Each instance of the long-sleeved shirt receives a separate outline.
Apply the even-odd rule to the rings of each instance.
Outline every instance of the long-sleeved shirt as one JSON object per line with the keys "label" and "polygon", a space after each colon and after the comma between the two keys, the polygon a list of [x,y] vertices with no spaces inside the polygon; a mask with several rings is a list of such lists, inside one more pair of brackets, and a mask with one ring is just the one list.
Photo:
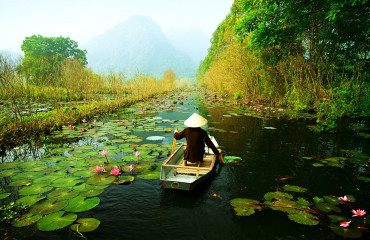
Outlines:
{"label": "long-sleeved shirt", "polygon": [[188,127],[181,132],[177,133],[174,134],[174,138],[178,140],[183,138],[185,137],[187,142],[187,146],[185,150],[184,157],[185,160],[192,162],[202,162],[203,160],[203,156],[205,152],[205,144],[206,142],[207,146],[211,148],[214,154],[219,155],[219,152],[213,143],[210,139],[206,131],[200,128],[192,128]]}

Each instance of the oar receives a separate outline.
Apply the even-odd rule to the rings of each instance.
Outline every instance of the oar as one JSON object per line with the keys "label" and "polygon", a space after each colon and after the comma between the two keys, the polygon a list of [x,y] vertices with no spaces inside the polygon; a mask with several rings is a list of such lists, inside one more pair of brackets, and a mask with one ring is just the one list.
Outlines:
{"label": "oar", "polygon": [[[176,140],[174,137],[172,148],[171,154],[173,154],[175,149]],[[177,127],[176,130],[178,130]]]}
{"label": "oar", "polygon": [[224,164],[224,162],[223,157],[221,153],[221,149],[218,149],[220,154],[219,155],[220,164]]}

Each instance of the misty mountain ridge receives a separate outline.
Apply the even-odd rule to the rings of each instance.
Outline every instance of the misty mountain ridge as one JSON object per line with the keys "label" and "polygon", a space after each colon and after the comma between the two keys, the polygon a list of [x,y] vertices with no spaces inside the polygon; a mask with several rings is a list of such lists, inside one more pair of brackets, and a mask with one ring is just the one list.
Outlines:
{"label": "misty mountain ridge", "polygon": [[165,36],[158,24],[154,22],[151,18],[142,16],[134,16],[125,21],[120,23],[102,34],[97,36],[81,48],[87,50],[87,54],[88,66],[98,73],[106,73],[111,71],[116,72],[122,72],[128,76],[132,76],[137,73],[151,74],[159,78],[162,77],[164,72],[169,69],[174,70],[178,78],[187,77],[194,77],[196,72],[197,66],[185,52],[177,49],[172,45],[170,40]]}
{"label": "misty mountain ridge", "polygon": [[200,61],[204,59],[208,53],[208,49],[211,45],[210,37],[208,36],[200,30],[196,28],[185,29],[179,28],[173,28],[166,32],[165,34],[175,48],[187,54],[192,60],[196,65],[199,65]]}

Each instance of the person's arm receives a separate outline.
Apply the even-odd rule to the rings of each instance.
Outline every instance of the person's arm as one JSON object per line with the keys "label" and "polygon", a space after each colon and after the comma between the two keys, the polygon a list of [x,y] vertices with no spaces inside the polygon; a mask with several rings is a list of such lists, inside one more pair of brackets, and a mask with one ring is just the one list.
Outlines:
{"label": "person's arm", "polygon": [[174,132],[174,138],[177,140],[181,139],[185,137],[185,130],[187,129],[182,130],[184,131],[178,132],[177,128]]}
{"label": "person's arm", "polygon": [[220,153],[213,143],[210,139],[207,133],[204,136],[205,142],[208,147],[212,149],[212,150],[215,155],[219,155]]}

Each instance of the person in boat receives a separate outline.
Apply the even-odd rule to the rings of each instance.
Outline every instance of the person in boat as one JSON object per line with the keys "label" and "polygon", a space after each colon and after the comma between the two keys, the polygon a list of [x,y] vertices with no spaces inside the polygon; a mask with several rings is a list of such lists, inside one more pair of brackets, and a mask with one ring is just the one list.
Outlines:
{"label": "person in boat", "polygon": [[209,137],[206,131],[199,127],[206,125],[208,121],[197,113],[192,114],[183,124],[188,127],[180,132],[176,129],[174,133],[174,138],[177,140],[181,139],[185,137],[187,144],[184,154],[185,166],[187,163],[187,161],[194,163],[196,162],[199,164],[203,162],[203,158],[205,151],[205,143],[211,150],[212,148],[213,153],[219,156],[221,162],[224,162],[220,151],[215,146]]}

